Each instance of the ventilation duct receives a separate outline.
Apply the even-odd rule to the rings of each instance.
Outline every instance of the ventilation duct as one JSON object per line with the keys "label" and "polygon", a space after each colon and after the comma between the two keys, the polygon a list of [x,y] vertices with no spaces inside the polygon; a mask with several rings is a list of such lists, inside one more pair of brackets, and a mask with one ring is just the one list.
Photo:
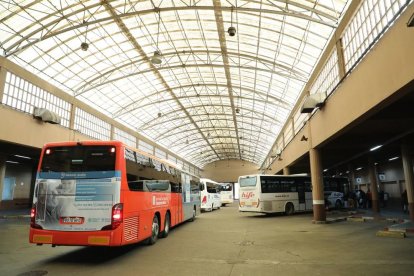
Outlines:
{"label": "ventilation duct", "polygon": [[38,108],[36,107],[34,108],[33,117],[44,122],[50,123],[53,124],[60,124],[61,120],[60,116],[57,114],[45,108]]}

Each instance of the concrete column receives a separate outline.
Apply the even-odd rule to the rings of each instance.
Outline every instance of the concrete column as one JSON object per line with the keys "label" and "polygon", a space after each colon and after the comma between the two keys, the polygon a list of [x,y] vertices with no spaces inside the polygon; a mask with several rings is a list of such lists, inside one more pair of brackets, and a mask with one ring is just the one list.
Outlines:
{"label": "concrete column", "polygon": [[4,67],[0,67],[0,102],[1,104],[3,100],[4,88],[5,90],[6,74],[7,72],[5,68]]}
{"label": "concrete column", "polygon": [[336,46],[338,62],[337,65],[338,65],[338,69],[339,77],[342,78],[344,77],[346,72],[345,65],[343,47],[342,40],[340,37],[336,42]]}
{"label": "concrete column", "polygon": [[370,189],[372,201],[371,200],[372,206],[372,211],[376,213],[377,213],[381,210],[379,210],[378,192],[377,185],[378,187],[377,178],[375,164],[373,158],[370,157],[368,162],[368,166],[370,183]]}
{"label": "concrete column", "polygon": [[74,103],[71,104],[71,105],[69,126],[69,129],[74,130],[75,128],[75,119],[76,111],[76,107]]}
{"label": "concrete column", "polygon": [[349,175],[348,173],[350,184],[350,188],[349,186],[351,192],[355,191],[355,174],[354,169],[352,164],[349,164],[348,167]]}
{"label": "concrete column", "polygon": [[313,207],[313,211],[314,219],[315,223],[326,222],[325,204],[324,197],[324,192],[323,177],[321,161],[320,154],[318,150],[312,147],[309,151],[310,158],[311,176],[312,187]]}
{"label": "concrete column", "polygon": [[7,157],[2,155],[0,155],[0,209],[1,207],[2,195],[4,183],[5,174],[6,170],[6,162],[5,162]]}
{"label": "concrete column", "polygon": [[283,168],[283,175],[290,175],[290,168],[286,166],[286,167]]}
{"label": "concrete column", "polygon": [[115,138],[114,139],[115,135],[115,129],[114,125],[111,125],[110,128],[110,140],[114,140]]}
{"label": "concrete column", "polygon": [[401,146],[403,167],[405,179],[405,183],[407,194],[408,204],[408,208],[411,221],[414,221],[414,197],[413,190],[414,192],[413,181],[413,166],[410,154],[409,154],[407,142],[405,141],[404,141]]}

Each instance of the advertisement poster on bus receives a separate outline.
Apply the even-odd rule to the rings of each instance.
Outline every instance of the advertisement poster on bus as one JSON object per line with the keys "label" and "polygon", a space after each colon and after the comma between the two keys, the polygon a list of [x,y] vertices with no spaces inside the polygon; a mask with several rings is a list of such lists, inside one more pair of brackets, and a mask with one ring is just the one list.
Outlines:
{"label": "advertisement poster on bus", "polygon": [[43,173],[36,181],[35,191],[33,203],[37,205],[36,222],[44,229],[51,230],[74,231],[88,231],[99,230],[103,227],[111,223],[111,212],[112,206],[120,200],[120,178],[113,174],[113,177],[107,178],[98,178],[92,173],[82,173],[82,178],[71,178],[75,174],[61,174],[59,178],[53,178],[53,175]]}

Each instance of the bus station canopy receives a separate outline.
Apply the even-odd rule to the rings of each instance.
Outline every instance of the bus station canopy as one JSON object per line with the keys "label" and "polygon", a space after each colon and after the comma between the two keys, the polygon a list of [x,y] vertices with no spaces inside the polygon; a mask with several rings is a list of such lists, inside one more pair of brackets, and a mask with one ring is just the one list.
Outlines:
{"label": "bus station canopy", "polygon": [[[199,167],[218,160],[241,159],[260,165],[267,156],[315,67],[347,6],[347,0],[280,0],[246,1],[237,0],[161,1],[111,0],[93,1],[51,0],[34,1],[9,0],[0,2],[0,44],[2,55],[112,118],[176,153]],[[235,33],[228,33],[230,27],[235,27]]]}

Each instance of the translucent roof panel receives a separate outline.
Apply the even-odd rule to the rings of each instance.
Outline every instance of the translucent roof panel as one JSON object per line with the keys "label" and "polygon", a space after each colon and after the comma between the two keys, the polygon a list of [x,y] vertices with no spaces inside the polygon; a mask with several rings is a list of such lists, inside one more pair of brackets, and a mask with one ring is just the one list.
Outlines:
{"label": "translucent roof panel", "polygon": [[[146,136],[199,167],[221,159],[240,159],[259,164],[263,162],[316,65],[347,4],[346,0],[221,1],[217,0],[147,1],[125,0],[97,1],[51,1],[15,1],[0,1],[0,46],[4,56],[114,119]],[[236,27],[236,35],[230,37],[227,31],[230,26]],[[88,45],[85,51],[81,48],[82,42]],[[154,54],[161,63],[154,63]]]}

